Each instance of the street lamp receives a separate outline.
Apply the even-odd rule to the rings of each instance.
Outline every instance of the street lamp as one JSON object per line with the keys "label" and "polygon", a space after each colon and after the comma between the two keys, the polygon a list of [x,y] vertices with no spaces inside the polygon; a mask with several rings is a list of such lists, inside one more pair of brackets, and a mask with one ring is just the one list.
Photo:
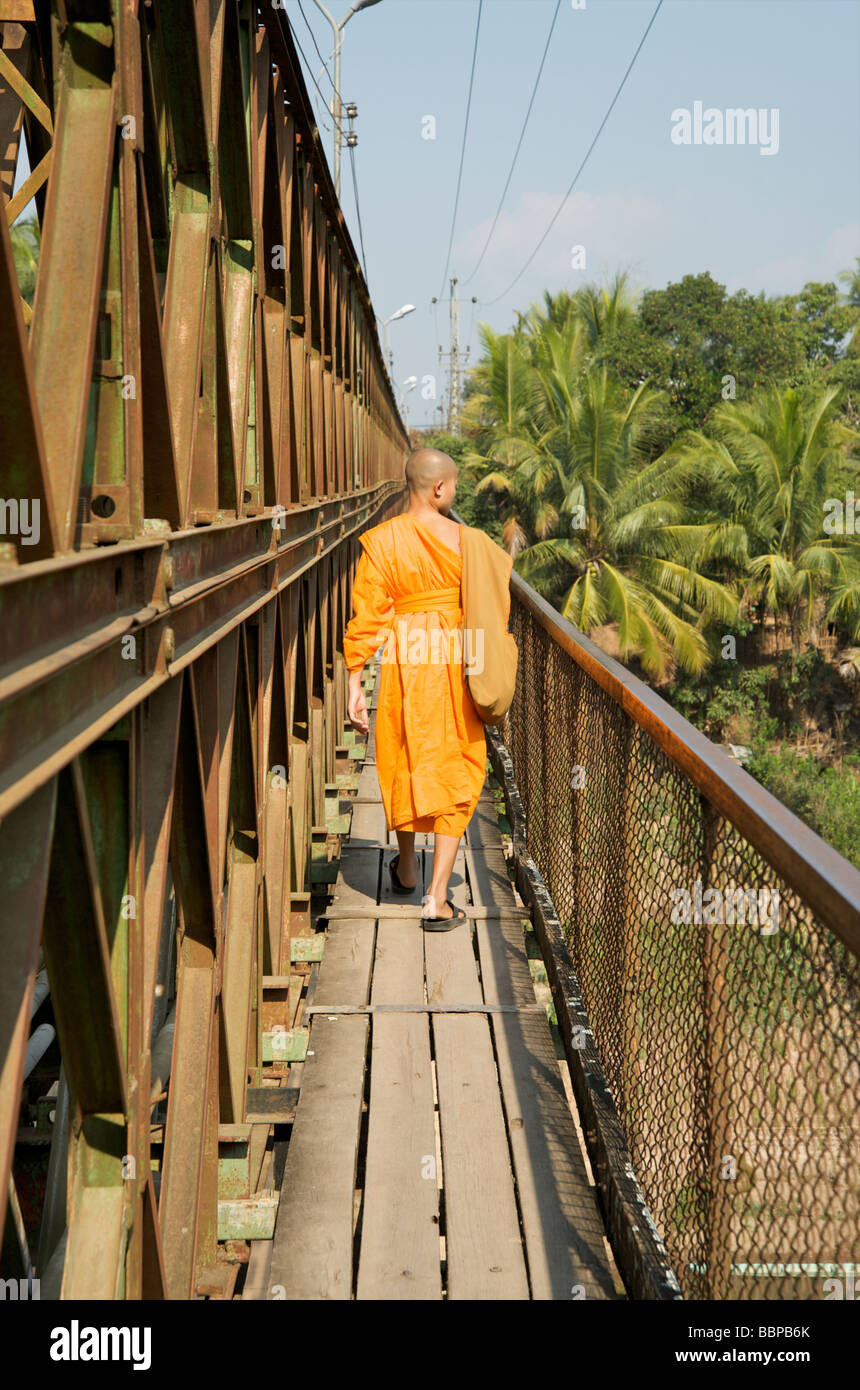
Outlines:
{"label": "street lamp", "polygon": [[360,0],[352,6],[341,21],[336,22],[321,0],[315,0],[316,5],[330,23],[335,36],[334,57],[334,89],[331,107],[331,113],[333,120],[333,172],[336,197],[340,200],[341,105],[340,86],[342,32],[352,15],[379,2],[379,0]]}
{"label": "street lamp", "polygon": [[406,304],[393,313],[387,320],[380,320],[383,328],[384,340],[384,350],[385,356],[388,362],[389,371],[389,375],[393,377],[393,356],[390,351],[388,331],[388,325],[392,322],[402,318],[414,311],[416,306],[410,304]]}

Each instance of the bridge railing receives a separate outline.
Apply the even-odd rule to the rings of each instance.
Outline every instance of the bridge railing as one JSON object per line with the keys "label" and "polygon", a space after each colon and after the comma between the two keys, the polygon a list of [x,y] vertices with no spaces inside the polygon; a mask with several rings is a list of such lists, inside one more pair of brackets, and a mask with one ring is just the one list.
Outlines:
{"label": "bridge railing", "polygon": [[[602,652],[514,574],[511,622],[520,660],[516,697],[501,729],[525,815],[524,855],[534,861],[550,893],[573,969],[567,980],[556,970],[555,991],[574,1073],[586,1098],[586,1130],[616,1249],[633,1250],[638,1238],[622,1199],[627,1156],[685,1298],[852,1298],[860,1229],[858,1155],[860,873],[655,693]],[[602,1109],[620,1129],[621,1146],[607,1141],[594,1074],[602,1068],[614,1103]],[[570,999],[579,994],[593,1034],[570,1027]],[[639,1296],[673,1296],[651,1291],[637,1278]]]}

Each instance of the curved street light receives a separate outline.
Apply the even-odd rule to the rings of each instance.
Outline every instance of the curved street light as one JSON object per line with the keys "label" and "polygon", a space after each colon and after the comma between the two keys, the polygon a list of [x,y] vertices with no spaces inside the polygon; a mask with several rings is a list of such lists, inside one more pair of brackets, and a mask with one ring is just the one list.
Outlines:
{"label": "curved street light", "polygon": [[336,196],[340,200],[341,109],[341,84],[340,80],[341,62],[342,32],[351,17],[360,11],[380,2],[380,0],[360,0],[352,6],[341,21],[336,22],[321,0],[314,0],[317,7],[329,22],[334,33],[334,74],[333,83],[334,89],[330,111],[333,121],[333,177]]}

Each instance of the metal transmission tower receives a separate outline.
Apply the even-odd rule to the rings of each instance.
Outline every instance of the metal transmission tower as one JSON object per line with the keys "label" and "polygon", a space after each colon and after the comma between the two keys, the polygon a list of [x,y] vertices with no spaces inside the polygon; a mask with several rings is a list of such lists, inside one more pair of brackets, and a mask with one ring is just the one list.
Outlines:
{"label": "metal transmission tower", "polygon": [[[470,347],[467,343],[463,362],[461,366],[459,311],[460,300],[456,296],[457,277],[450,277],[450,348],[448,353],[449,361],[449,384],[447,429],[449,433],[456,435],[460,433],[459,419],[461,400],[461,386],[460,375],[468,358]],[[439,358],[440,362],[446,354],[440,344],[439,349]],[[477,303],[477,298],[473,295],[468,302]],[[434,296],[430,303],[437,304],[438,298]]]}

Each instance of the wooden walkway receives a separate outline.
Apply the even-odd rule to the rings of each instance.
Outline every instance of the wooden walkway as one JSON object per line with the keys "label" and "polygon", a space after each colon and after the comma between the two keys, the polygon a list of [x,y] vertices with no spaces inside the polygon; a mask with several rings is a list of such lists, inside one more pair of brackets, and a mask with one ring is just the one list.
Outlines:
{"label": "wooden walkway", "polygon": [[537,1001],[524,946],[523,917],[508,876],[492,797],[484,791],[458,855],[450,889],[453,900],[467,909],[470,921],[446,933],[425,933],[418,922],[424,881],[429,883],[433,849],[418,846],[423,875],[411,899],[392,895],[387,863],[397,853],[395,836],[387,832],[376,774],[372,731],[327,923],[324,955],[314,995],[306,1064],[281,1188],[268,1283],[287,1299],[564,1299],[617,1297],[593,1187],[589,1183],[545,1010]]}

